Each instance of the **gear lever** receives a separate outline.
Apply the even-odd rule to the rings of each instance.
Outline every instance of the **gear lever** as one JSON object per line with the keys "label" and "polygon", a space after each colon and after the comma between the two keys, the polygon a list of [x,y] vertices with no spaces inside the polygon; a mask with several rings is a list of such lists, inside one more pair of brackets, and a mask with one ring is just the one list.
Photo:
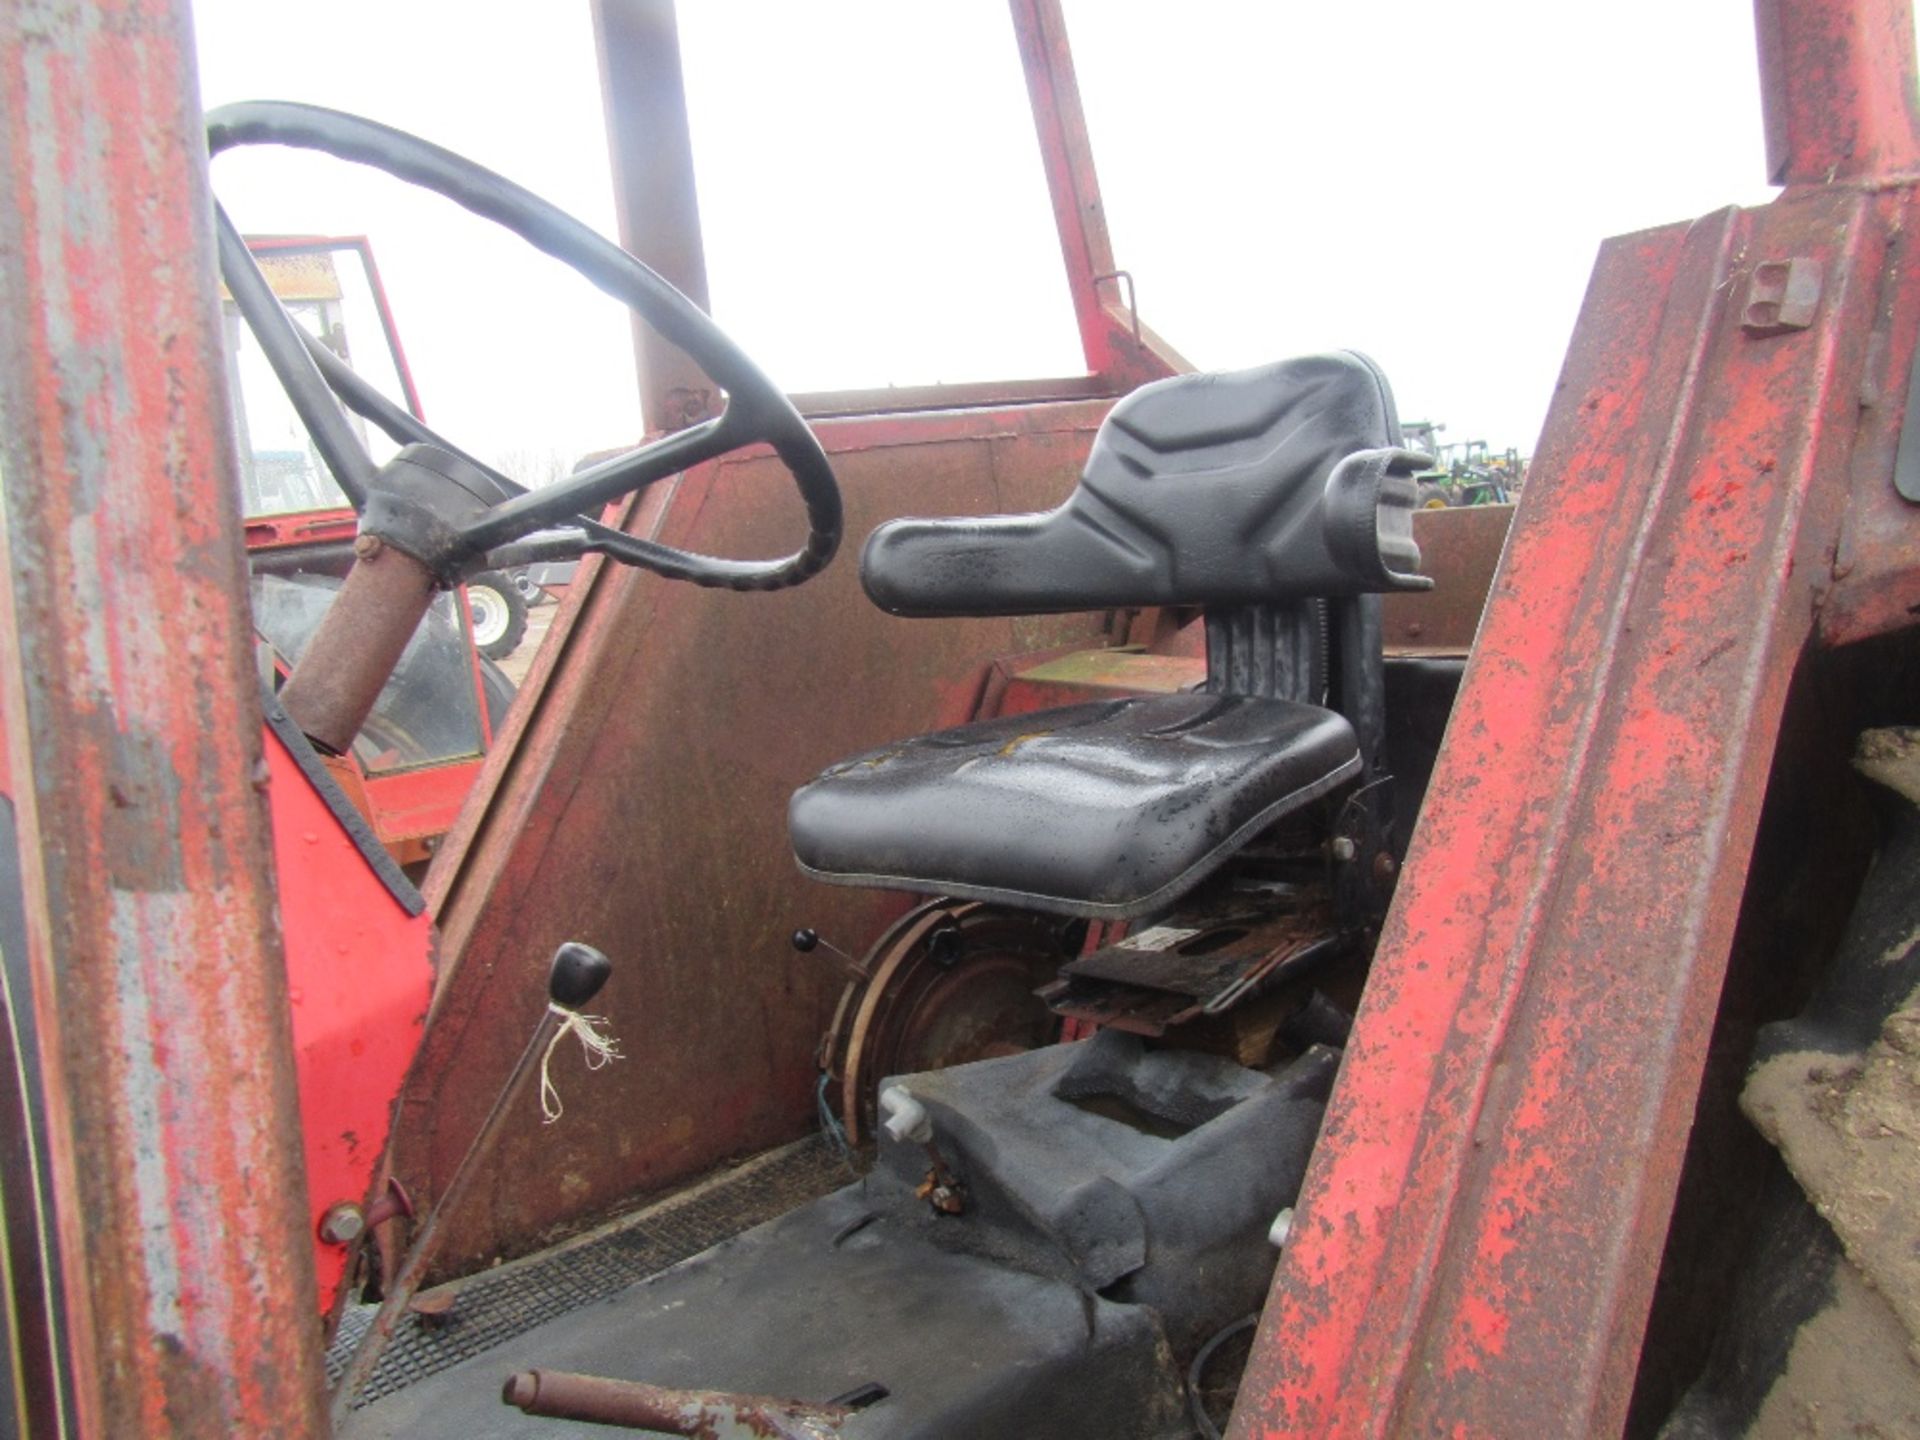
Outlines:
{"label": "gear lever", "polygon": [[584,943],[568,941],[557,947],[549,972],[548,1007],[474,1139],[424,1221],[370,1325],[357,1346],[331,1397],[332,1425],[337,1431],[351,1410],[353,1400],[371,1376],[443,1241],[443,1221],[460,1205],[483,1161],[494,1147],[515,1102],[536,1072],[542,1071],[545,1055],[564,1027],[580,1024],[580,1011],[600,992],[611,973],[611,963],[603,953]]}

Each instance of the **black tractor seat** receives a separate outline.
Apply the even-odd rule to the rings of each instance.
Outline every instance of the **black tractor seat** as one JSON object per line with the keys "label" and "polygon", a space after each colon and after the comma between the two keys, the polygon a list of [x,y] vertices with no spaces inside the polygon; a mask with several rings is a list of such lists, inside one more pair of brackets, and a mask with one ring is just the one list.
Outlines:
{"label": "black tractor seat", "polygon": [[1358,776],[1362,758],[1347,720],[1315,705],[1245,696],[1196,693],[1105,701],[980,722],[910,739],[840,762],[794,795],[789,828],[803,871],[836,882],[937,893],[1071,915],[1115,920],[1150,913],[1184,894],[1268,824]]}
{"label": "black tractor seat", "polygon": [[819,880],[944,894],[1096,919],[1134,918],[1170,906],[1267,826],[1339,789],[1372,780],[1381,746],[1379,592],[1428,587],[1410,531],[1415,482],[1428,457],[1403,450],[1387,382],[1366,357],[1339,351],[1230,374],[1182,376],[1148,385],[1116,404],[1097,434],[1080,481],[1061,507],[1039,515],[895,520],[876,529],[862,553],[862,580],[877,605],[901,616],[977,616],[1161,605],[1204,606],[1209,639],[1206,692],[1131,698],[979,722],[889,745],[834,765],[793,796],[789,826],[800,868]]}

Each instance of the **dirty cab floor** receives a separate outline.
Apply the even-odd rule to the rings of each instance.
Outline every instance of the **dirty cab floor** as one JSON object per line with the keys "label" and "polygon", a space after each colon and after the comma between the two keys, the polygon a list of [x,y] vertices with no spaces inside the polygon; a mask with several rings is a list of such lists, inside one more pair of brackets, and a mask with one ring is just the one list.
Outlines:
{"label": "dirty cab floor", "polygon": [[[843,1421],[846,1440],[996,1440],[1017,1435],[1114,1440],[1180,1440],[1188,1435],[1185,1368],[1205,1339],[1258,1306],[1274,1263],[1267,1230],[1297,1192],[1338,1057],[1321,1046],[1260,1071],[1202,1053],[1152,1049],[1137,1038],[1108,1030],[1091,1039],[904,1079],[963,1198],[958,1214],[937,1213],[927,1200],[925,1140],[885,1138],[867,1176],[623,1288],[580,1294],[574,1306],[385,1394],[355,1412],[342,1440],[582,1437],[608,1433],[600,1426],[530,1417],[501,1403],[502,1385],[517,1371],[540,1369],[820,1403],[879,1386],[885,1396]],[[570,1261],[566,1253],[538,1263],[561,1287]]]}

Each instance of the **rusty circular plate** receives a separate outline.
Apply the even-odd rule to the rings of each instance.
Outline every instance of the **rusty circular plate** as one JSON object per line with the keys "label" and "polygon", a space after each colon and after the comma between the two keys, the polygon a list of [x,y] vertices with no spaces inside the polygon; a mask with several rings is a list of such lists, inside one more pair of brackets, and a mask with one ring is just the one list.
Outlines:
{"label": "rusty circular plate", "polygon": [[1085,924],[972,902],[937,900],[916,908],[881,937],[860,966],[866,977],[850,981],[822,1047],[822,1058],[840,1083],[843,1122],[855,1143],[870,1136],[880,1080],[1014,1052],[1055,1041],[1060,1021],[1035,994],[1078,950]]}

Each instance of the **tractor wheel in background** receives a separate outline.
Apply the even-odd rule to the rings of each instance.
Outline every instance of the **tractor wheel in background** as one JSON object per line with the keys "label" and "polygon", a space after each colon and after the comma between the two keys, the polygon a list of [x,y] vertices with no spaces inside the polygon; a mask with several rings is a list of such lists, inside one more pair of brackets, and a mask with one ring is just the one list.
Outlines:
{"label": "tractor wheel in background", "polygon": [[1418,485],[1417,492],[1417,504],[1419,508],[1428,509],[1450,508],[1454,503],[1446,489],[1437,483],[1426,482]]}
{"label": "tractor wheel in background", "polygon": [[465,585],[475,647],[486,659],[498,661],[511,654],[523,638],[527,623],[527,603],[512,581],[499,571],[487,571],[469,578]]}

